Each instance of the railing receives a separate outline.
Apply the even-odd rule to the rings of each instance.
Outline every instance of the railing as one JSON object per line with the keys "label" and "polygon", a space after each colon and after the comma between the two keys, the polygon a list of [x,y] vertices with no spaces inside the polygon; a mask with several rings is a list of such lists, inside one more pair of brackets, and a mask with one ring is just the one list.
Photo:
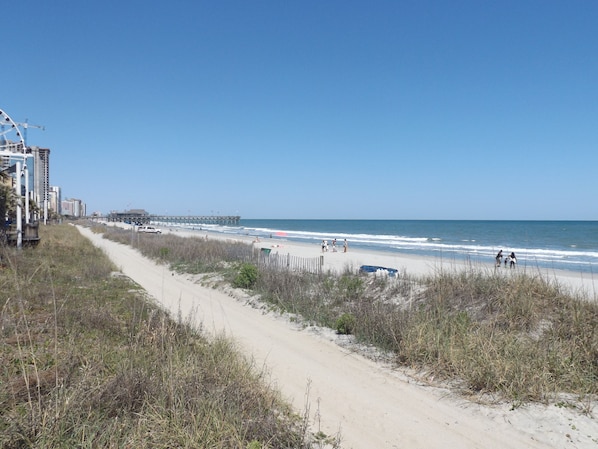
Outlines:
{"label": "railing", "polygon": [[239,216],[227,216],[223,215],[213,216],[179,216],[157,215],[148,215],[149,220],[152,222],[174,223],[199,225],[204,224],[238,225],[241,217]]}
{"label": "railing", "polygon": [[111,222],[118,222],[146,224],[159,222],[160,223],[167,223],[192,224],[196,225],[207,224],[238,225],[240,221],[241,216],[179,216],[157,215],[138,213],[118,212],[120,213],[112,213],[106,216],[96,216],[91,218],[95,220],[99,220],[104,219]]}

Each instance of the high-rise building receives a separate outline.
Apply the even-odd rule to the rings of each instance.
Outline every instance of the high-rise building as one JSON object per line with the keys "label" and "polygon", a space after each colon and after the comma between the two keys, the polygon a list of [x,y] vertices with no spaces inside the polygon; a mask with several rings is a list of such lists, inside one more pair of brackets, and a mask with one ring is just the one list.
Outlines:
{"label": "high-rise building", "polygon": [[13,142],[0,135],[0,169],[12,177],[13,186],[17,185],[17,177],[16,168],[21,167],[20,179],[21,185],[21,195],[25,195],[26,190],[28,194],[28,200],[34,202],[38,209],[32,209],[30,220],[48,220],[50,210],[57,214],[78,217],[86,216],[86,206],[84,202],[78,199],[72,199],[62,200],[60,187],[50,185],[50,149],[36,146],[27,147],[24,151],[23,142]]}
{"label": "high-rise building", "polygon": [[75,217],[82,217],[86,216],[86,204],[79,199],[71,199],[67,198],[61,202],[61,215]]}
{"label": "high-rise building", "polygon": [[58,186],[51,186],[50,188],[49,197],[48,202],[49,200],[49,207],[52,211],[58,215],[62,215],[61,204],[62,200],[61,193],[61,188]]}
{"label": "high-rise building", "polygon": [[42,217],[47,219],[48,214],[50,186],[49,177],[49,165],[50,149],[33,146],[31,148],[31,152],[34,162],[33,173],[34,171],[33,199],[37,204],[41,211]]}

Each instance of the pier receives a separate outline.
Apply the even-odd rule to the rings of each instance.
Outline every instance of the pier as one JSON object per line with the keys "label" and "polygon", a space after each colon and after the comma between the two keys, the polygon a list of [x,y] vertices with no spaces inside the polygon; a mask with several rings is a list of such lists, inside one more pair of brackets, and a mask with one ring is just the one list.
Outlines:
{"label": "pier", "polygon": [[235,226],[239,225],[241,216],[217,215],[191,216],[192,215],[162,215],[150,214],[142,210],[131,210],[123,212],[112,212],[108,215],[104,217],[94,217],[94,219],[104,219],[109,222],[120,222],[146,225],[152,223],[164,223],[197,225],[206,224],[230,225]]}
{"label": "pier", "polygon": [[150,222],[173,223],[184,224],[210,224],[231,225],[235,226],[239,225],[240,216],[178,216],[156,215],[149,215]]}

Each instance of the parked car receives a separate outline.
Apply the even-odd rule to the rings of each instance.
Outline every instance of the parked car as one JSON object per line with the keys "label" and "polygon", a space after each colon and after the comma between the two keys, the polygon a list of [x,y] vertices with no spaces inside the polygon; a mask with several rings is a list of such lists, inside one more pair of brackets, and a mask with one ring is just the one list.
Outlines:
{"label": "parked car", "polygon": [[160,234],[162,233],[161,229],[151,226],[141,226],[138,228],[138,232],[153,233]]}

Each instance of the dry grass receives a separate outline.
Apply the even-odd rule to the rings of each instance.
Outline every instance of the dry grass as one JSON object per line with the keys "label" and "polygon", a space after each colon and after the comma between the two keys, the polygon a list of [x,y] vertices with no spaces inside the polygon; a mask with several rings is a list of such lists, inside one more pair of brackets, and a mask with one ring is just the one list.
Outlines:
{"label": "dry grass", "polygon": [[101,226],[92,228],[97,232],[102,232],[104,237],[120,243],[131,245],[138,248],[147,257],[170,264],[171,268],[177,271],[189,273],[205,273],[226,268],[229,264],[250,260],[254,257],[255,251],[251,246],[237,242],[228,242],[217,240],[209,240],[199,237],[192,237],[184,238],[171,234],[160,235],[139,233],[114,227]]}
{"label": "dry grass", "polygon": [[41,448],[72,447],[116,448],[169,447],[204,448],[303,448],[322,447],[308,434],[303,418],[293,413],[268,384],[267,376],[244,359],[230,340],[223,338],[208,340],[185,323],[175,321],[147,301],[139,287],[121,275],[116,275],[109,260],[72,226],[41,227],[41,244],[36,248],[0,248],[0,333],[0,448],[36,447]]}

